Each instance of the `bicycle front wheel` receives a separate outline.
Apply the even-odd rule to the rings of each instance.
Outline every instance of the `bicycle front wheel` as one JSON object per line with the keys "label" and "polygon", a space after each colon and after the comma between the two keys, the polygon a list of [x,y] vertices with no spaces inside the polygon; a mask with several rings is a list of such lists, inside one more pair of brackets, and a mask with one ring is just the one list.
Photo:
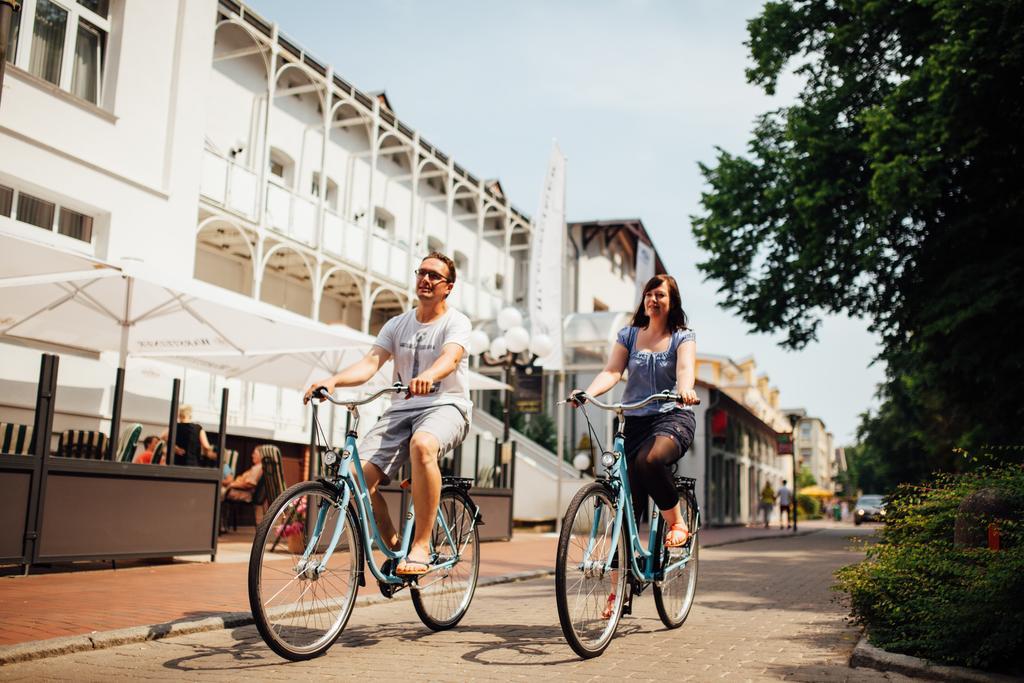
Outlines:
{"label": "bicycle front wheel", "polygon": [[449,629],[457,625],[466,613],[475,592],[479,571],[479,533],[476,522],[476,507],[466,493],[456,489],[446,489],[442,491],[432,538],[433,565],[451,565],[430,572],[420,577],[412,587],[412,600],[416,611],[422,622],[429,628],[436,631]]}
{"label": "bicycle front wheel", "polygon": [[618,624],[625,598],[627,564],[624,539],[619,538],[611,563],[607,563],[614,540],[615,505],[608,489],[601,484],[593,483],[580,490],[571,501],[564,517],[557,550],[555,583],[558,614],[564,636],[574,651],[583,658],[597,657],[607,648]]}
{"label": "bicycle front wheel", "polygon": [[356,518],[351,509],[341,509],[338,493],[323,482],[303,482],[288,489],[271,506],[257,529],[249,565],[249,600],[256,626],[267,645],[279,655],[293,661],[307,660],[324,654],[343,631],[354,606],[363,559]]}
{"label": "bicycle front wheel", "polygon": [[[680,627],[688,616],[694,600],[698,573],[699,551],[699,534],[697,528],[697,511],[695,501],[684,495],[680,501],[683,517],[692,535],[685,545],[677,548],[663,548],[662,565],[665,569],[661,579],[654,582],[653,594],[659,616],[667,628],[672,629]],[[665,526],[662,522],[658,538],[662,542]]]}

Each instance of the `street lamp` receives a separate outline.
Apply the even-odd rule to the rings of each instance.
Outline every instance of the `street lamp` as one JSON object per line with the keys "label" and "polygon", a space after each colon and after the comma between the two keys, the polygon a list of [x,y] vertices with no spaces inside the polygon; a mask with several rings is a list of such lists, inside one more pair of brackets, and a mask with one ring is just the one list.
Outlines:
{"label": "street lamp", "polygon": [[[510,386],[512,368],[521,369],[528,375],[540,370],[534,364],[537,358],[547,356],[552,350],[554,342],[546,335],[541,334],[532,338],[523,324],[522,314],[515,307],[508,307],[499,312],[496,321],[501,334],[492,341],[484,330],[476,330],[471,333],[469,341],[469,354],[480,358],[481,362],[488,366],[503,368],[503,381]],[[512,392],[507,388],[504,393],[503,412],[503,443],[509,442],[511,404]],[[523,360],[520,354],[529,351],[529,360]]]}
{"label": "street lamp", "polygon": [[792,504],[790,514],[792,521],[793,533],[797,533],[797,490],[798,486],[797,481],[798,474],[796,452],[796,428],[801,419],[799,415],[791,412],[788,416],[791,426],[792,463],[793,467],[793,487]]}

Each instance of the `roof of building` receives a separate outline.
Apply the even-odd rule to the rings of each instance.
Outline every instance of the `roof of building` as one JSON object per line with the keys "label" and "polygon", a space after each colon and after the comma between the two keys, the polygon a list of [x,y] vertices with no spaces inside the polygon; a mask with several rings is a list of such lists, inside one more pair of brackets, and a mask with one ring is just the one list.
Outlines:
{"label": "roof of building", "polygon": [[[655,274],[663,274],[668,272],[654,243],[640,218],[625,218],[623,219],[613,219],[582,221],[572,221],[568,223],[569,228],[579,227],[585,231],[590,230],[596,231],[601,230],[612,231],[607,239],[613,239],[616,235],[621,233],[626,235],[631,239],[633,248],[638,241],[645,243],[653,249],[655,254]],[[584,248],[589,240],[584,234]]]}

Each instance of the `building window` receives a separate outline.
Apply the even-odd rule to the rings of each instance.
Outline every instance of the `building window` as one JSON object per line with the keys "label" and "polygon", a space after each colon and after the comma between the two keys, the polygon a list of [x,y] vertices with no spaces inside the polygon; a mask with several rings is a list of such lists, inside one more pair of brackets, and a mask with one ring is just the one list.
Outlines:
{"label": "building window", "polygon": [[10,19],[10,25],[8,35],[8,43],[6,59],[9,63],[14,63],[17,52],[17,46],[22,12],[21,11],[21,5],[18,5],[18,9],[14,11]]}
{"label": "building window", "polygon": [[375,207],[373,214],[373,222],[374,232],[381,237],[388,239],[393,238],[395,220],[393,215],[388,211],[381,207]]}
{"label": "building window", "polygon": [[79,22],[73,67],[72,94],[91,102],[98,102],[99,77],[102,61],[102,31],[84,21]]}
{"label": "building window", "polygon": [[48,230],[52,230],[55,211],[55,204],[24,193],[19,193],[17,208],[17,220]]}
{"label": "building window", "polygon": [[271,158],[269,166],[269,170],[270,174],[284,180],[284,165],[282,162],[272,159]]}
{"label": "building window", "polygon": [[13,206],[13,189],[4,186],[0,186],[0,215],[10,217]]}
{"label": "building window", "polygon": [[60,206],[54,202],[39,198],[21,191],[16,191],[11,188],[0,186],[0,215],[10,217],[16,220],[51,232],[55,230],[61,234],[90,244],[92,240],[94,217]]}
{"label": "building window", "polygon": [[811,428],[812,426],[810,422],[802,422],[800,425],[800,432],[801,438],[811,438]]}
{"label": "building window", "polygon": [[[330,177],[325,177],[325,184],[326,182],[325,205],[333,211],[337,211],[337,204],[338,188],[337,183],[333,181]],[[314,171],[312,175],[311,189],[310,192],[313,197],[319,197],[320,187],[319,189],[320,178],[320,174]]]}
{"label": "building window", "polygon": [[[8,38],[8,61],[36,76],[53,84],[84,100],[98,105],[102,95],[102,81],[107,37],[110,29],[108,0],[25,0],[18,12],[13,13]],[[29,40],[30,45],[19,45],[23,36]]]}
{"label": "building window", "polygon": [[54,84],[59,84],[63,55],[64,42],[68,17],[68,12],[50,0],[37,0],[30,65],[29,72]]}
{"label": "building window", "polygon": [[58,232],[64,235],[86,242],[91,242],[92,232],[93,218],[66,208],[61,208],[58,227]]}

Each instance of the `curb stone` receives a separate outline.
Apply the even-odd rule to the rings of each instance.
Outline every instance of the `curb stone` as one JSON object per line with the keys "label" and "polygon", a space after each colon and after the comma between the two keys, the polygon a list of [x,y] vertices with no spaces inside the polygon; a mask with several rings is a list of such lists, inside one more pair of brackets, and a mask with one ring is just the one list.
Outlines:
{"label": "curb stone", "polygon": [[[236,628],[254,624],[251,612],[230,612],[193,620],[175,621],[86,634],[33,641],[0,647],[0,666],[26,661],[187,635],[195,633]],[[478,580],[478,588],[482,587],[542,578],[554,575],[553,568],[518,572]],[[820,530],[812,529],[785,536],[768,536],[743,538],[702,545],[707,548],[768,539],[790,538],[812,534]],[[391,599],[378,595],[361,596],[357,599],[356,606],[369,606],[396,600],[408,599],[408,593],[401,593]],[[999,680],[995,679],[976,679],[981,680]]]}
{"label": "curb stone", "polygon": [[907,655],[889,652],[870,644],[866,636],[862,636],[853,651],[849,664],[852,668],[864,667],[880,671],[891,671],[912,677],[946,681],[964,681],[984,683],[1009,683],[1020,680],[1020,678],[963,667],[935,664],[927,660]]}

